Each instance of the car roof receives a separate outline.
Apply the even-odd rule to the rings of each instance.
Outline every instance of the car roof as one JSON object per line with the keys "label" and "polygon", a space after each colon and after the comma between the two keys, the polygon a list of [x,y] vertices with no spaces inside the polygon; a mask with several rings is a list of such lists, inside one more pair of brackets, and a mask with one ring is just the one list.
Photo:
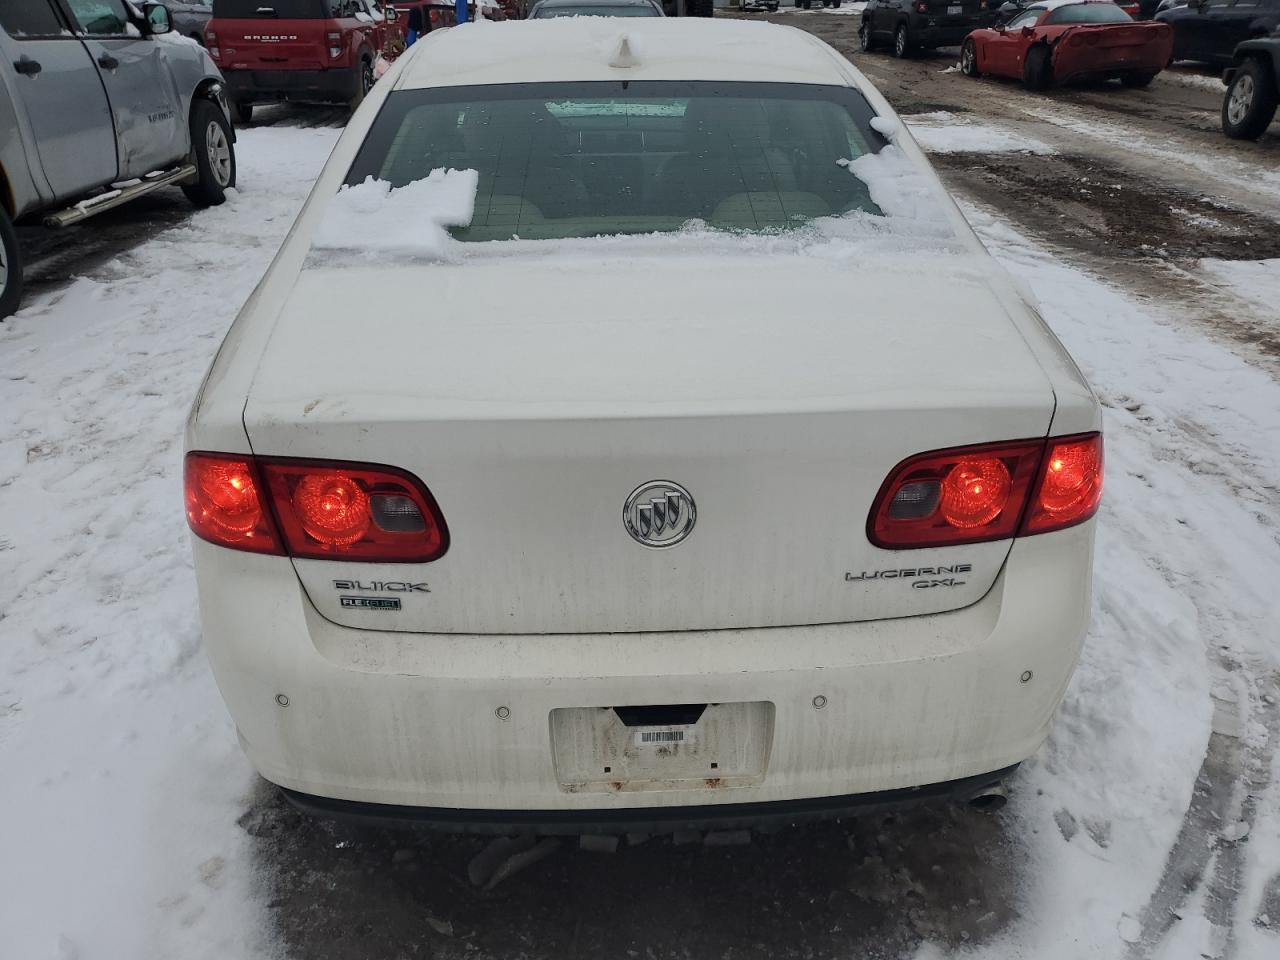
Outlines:
{"label": "car roof", "polygon": [[655,6],[655,0],[536,0],[531,9],[542,7],[562,7],[585,6],[597,7],[608,6]]}
{"label": "car roof", "polygon": [[397,89],[504,83],[611,80],[688,80],[786,82],[852,86],[851,70],[826,44],[798,29],[762,22],[693,18],[581,18],[467,23],[447,30],[433,31],[411,48],[396,84]]}
{"label": "car roof", "polygon": [[1114,4],[1114,0],[1035,0],[1037,1],[1027,5],[1027,9],[1034,9],[1053,10],[1061,7],[1089,3],[1095,4],[1102,3],[1110,3]]}

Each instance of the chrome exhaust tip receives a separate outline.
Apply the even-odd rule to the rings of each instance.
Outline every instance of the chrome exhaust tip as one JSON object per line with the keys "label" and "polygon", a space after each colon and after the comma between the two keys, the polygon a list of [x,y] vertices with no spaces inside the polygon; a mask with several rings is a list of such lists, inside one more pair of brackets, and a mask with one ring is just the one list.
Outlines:
{"label": "chrome exhaust tip", "polygon": [[970,796],[967,801],[970,808],[986,813],[995,813],[1004,807],[1008,800],[1008,793],[1003,783],[996,783],[982,789]]}

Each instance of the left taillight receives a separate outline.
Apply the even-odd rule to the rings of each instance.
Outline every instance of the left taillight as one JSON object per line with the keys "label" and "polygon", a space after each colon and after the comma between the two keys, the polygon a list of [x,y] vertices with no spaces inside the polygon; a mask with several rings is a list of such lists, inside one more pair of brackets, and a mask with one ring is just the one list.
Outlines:
{"label": "left taillight", "polygon": [[[386,466],[330,461],[238,457],[206,453],[190,453],[186,463],[186,489],[189,523],[199,537],[224,546],[303,558],[375,562],[422,563],[438,559],[448,548],[448,530],[433,496],[414,475]],[[238,527],[248,528],[250,513],[255,525],[251,534],[240,534]]]}
{"label": "left taillight", "polygon": [[187,518],[192,531],[201,538],[215,544],[240,550],[280,555],[283,551],[273,521],[263,498],[260,480],[251,458],[208,453],[188,453],[184,465],[184,488]]}
{"label": "left taillight", "polygon": [[1093,433],[1076,436],[960,447],[923,454],[904,461],[888,477],[875,500],[868,520],[867,535],[872,543],[886,549],[908,549],[973,543],[1047,532],[1081,523],[1093,516],[1100,501],[1103,478],[1102,435]]}

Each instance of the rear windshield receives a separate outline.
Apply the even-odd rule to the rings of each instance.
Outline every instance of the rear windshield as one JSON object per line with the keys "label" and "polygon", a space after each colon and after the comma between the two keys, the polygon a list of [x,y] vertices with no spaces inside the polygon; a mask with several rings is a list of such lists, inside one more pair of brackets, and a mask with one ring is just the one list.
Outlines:
{"label": "rear windshield", "polygon": [[1133,18],[1113,2],[1099,2],[1097,3],[1086,3],[1064,6],[1052,11],[1043,23],[1049,25],[1080,23],[1107,23],[1130,22]]}
{"label": "rear windshield", "polygon": [[530,19],[539,19],[586,16],[621,17],[655,17],[660,15],[655,8],[647,4],[603,4],[597,5],[577,4],[555,5],[544,3],[535,8]]}
{"label": "rear windshield", "polygon": [[471,225],[449,231],[458,240],[545,239],[678,230],[691,220],[740,231],[774,230],[856,210],[879,214],[865,183],[846,169],[850,161],[880,150],[885,142],[869,125],[874,112],[857,90],[826,85],[649,81],[459,86],[392,93],[346,177],[351,187],[372,178],[396,189],[427,178],[433,170],[474,170],[479,178]]}
{"label": "rear windshield", "polygon": [[359,6],[349,0],[213,0],[213,17],[221,19],[245,19],[264,18],[287,19],[326,19],[352,15]]}

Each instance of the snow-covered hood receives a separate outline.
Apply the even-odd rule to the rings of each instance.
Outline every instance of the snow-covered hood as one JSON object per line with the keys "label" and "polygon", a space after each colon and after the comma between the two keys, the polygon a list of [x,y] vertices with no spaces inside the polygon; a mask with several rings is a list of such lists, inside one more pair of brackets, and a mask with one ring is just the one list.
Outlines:
{"label": "snow-covered hood", "polygon": [[343,410],[386,404],[389,416],[410,399],[415,415],[435,418],[677,415],[945,405],[1040,408],[1047,416],[1035,424],[992,425],[992,436],[1013,437],[1043,432],[1054,399],[1050,383],[982,272],[980,263],[945,255],[923,263],[853,262],[801,256],[716,256],[609,260],[516,258],[482,262],[302,271],[265,350],[248,399],[250,416],[340,418]]}

